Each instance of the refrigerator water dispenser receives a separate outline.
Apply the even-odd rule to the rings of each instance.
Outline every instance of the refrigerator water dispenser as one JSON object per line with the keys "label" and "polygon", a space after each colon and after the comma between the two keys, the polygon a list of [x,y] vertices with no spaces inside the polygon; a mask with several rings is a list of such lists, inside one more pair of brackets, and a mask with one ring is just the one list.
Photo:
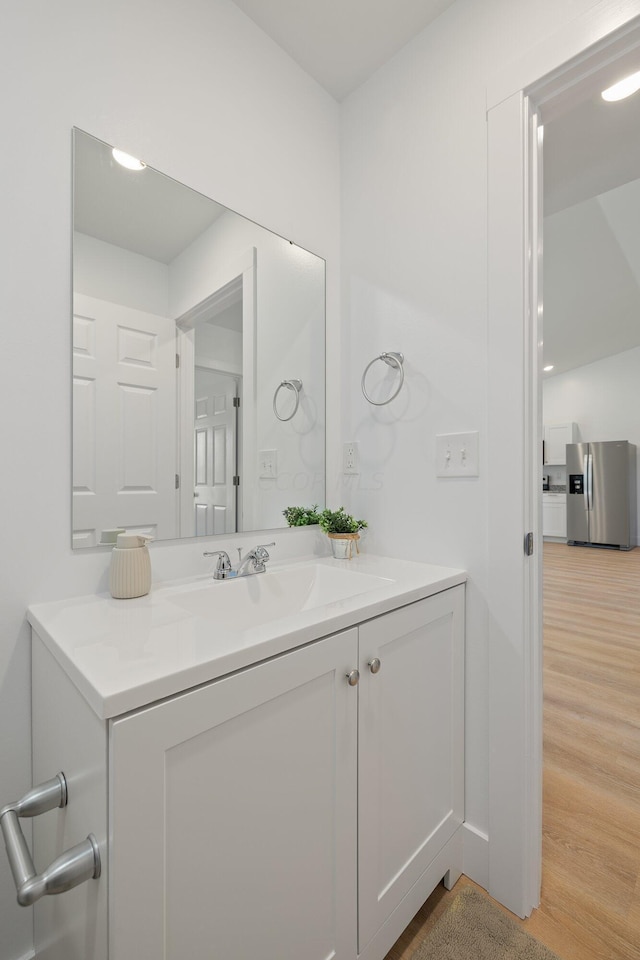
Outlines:
{"label": "refrigerator water dispenser", "polygon": [[569,483],[568,492],[571,494],[575,494],[584,495],[584,474],[569,474]]}

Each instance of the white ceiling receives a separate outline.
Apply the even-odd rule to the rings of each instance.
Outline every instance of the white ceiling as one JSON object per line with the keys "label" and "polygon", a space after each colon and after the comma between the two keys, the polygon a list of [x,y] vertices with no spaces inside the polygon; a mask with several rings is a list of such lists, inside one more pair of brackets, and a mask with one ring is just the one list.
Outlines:
{"label": "white ceiling", "polygon": [[113,159],[110,146],[76,129],[74,139],[74,229],[107,242],[168,265],[227,209],[212,200],[151,168],[136,172],[125,169]]}
{"label": "white ceiling", "polygon": [[569,112],[546,124],[544,130],[544,193],[545,215],[549,215],[636,179],[640,176],[640,93],[625,100],[614,103],[604,102],[599,92],[576,104]]}
{"label": "white ceiling", "polygon": [[309,74],[339,102],[370,76],[427,25],[453,4],[453,0],[372,0],[254,0],[235,0],[236,5],[296,61]]}
{"label": "white ceiling", "polygon": [[640,345],[640,93],[620,103],[604,103],[598,91],[589,90],[588,96],[565,113],[545,125],[543,153],[544,187],[544,364],[554,364],[550,377]]}

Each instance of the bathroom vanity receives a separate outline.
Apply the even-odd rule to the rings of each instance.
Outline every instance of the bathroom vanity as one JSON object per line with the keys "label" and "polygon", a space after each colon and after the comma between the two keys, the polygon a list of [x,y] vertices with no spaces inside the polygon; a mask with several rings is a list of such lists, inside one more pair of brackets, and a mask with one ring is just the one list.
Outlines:
{"label": "bathroom vanity", "polygon": [[462,872],[464,571],[382,558],[361,557],[352,561],[310,560],[269,570],[242,583],[206,579],[156,586],[148,597],[120,602],[103,595],[32,606],[34,784],[63,771],[68,784],[68,805],[34,819],[34,861],[38,868],[92,832],[101,850],[102,875],[58,896],[44,897],[35,907],[36,949],[40,960],[178,960],[188,957],[278,960],[381,960],[441,878],[451,886]]}

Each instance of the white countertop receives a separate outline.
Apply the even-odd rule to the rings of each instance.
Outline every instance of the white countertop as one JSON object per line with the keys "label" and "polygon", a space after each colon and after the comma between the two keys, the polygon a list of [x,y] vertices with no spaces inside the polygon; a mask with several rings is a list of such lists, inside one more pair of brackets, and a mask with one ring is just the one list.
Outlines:
{"label": "white countertop", "polygon": [[[244,616],[245,624],[221,627],[213,615],[195,612],[211,597],[213,613],[220,594],[213,591],[233,591],[241,581],[214,581],[210,575],[154,585],[149,596],[128,600],[115,600],[107,593],[30,606],[27,613],[28,622],[100,718],[113,717],[219,677],[464,582],[467,576],[463,570],[366,555],[341,562],[332,558],[314,558],[287,564],[271,564],[266,573],[243,579],[243,596],[260,588],[247,582],[313,564],[330,567],[333,579],[340,568],[385,579],[380,584],[345,599],[306,608],[298,599],[298,610],[282,618],[259,622],[261,608],[256,603],[253,615]],[[232,593],[225,593],[220,605],[228,607]],[[197,592],[194,603],[188,599]]]}

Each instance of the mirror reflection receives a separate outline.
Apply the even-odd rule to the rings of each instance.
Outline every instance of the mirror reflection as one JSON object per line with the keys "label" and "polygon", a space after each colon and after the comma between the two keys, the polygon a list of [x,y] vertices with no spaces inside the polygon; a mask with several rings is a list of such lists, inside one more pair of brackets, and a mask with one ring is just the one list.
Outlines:
{"label": "mirror reflection", "polygon": [[73,335],[73,547],[87,547],[109,542],[116,528],[164,539],[225,534],[286,526],[282,512],[288,505],[325,502],[325,396],[324,392],[325,264],[322,259],[132,158],[116,159],[112,147],[77,129],[74,133]]}

